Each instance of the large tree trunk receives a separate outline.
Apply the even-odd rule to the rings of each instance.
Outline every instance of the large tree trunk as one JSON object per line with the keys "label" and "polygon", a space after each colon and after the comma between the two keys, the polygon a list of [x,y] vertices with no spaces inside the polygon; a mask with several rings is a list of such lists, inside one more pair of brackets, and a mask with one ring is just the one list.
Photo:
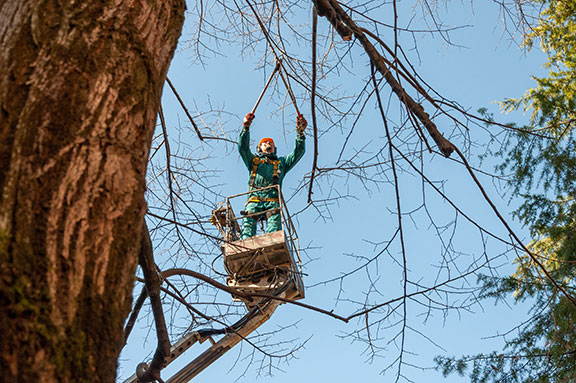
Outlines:
{"label": "large tree trunk", "polygon": [[122,324],[129,310],[131,291],[138,255],[145,204],[144,197],[146,163],[163,84],[183,24],[185,0],[0,0],[0,180],[0,382],[114,382],[118,355],[123,343]]}

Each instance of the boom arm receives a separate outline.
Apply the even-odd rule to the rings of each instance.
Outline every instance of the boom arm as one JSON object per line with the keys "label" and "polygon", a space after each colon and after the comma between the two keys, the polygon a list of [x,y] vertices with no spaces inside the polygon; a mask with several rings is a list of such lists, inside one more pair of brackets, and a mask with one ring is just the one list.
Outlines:
{"label": "boom arm", "polygon": [[[165,360],[164,367],[173,361],[198,341],[202,344],[207,338],[213,343],[211,347],[205,351],[168,380],[167,383],[184,383],[188,382],[223,355],[242,340],[244,339],[269,319],[276,309],[283,302],[273,299],[266,299],[262,304],[252,309],[245,317],[232,327],[226,335],[217,342],[212,341],[211,336],[222,331],[206,330],[208,331],[198,331],[187,334],[171,347],[170,354]],[[140,363],[137,368],[137,372],[123,383],[139,383],[150,380],[148,372],[148,367],[146,363]],[[278,295],[282,297],[284,293]]]}

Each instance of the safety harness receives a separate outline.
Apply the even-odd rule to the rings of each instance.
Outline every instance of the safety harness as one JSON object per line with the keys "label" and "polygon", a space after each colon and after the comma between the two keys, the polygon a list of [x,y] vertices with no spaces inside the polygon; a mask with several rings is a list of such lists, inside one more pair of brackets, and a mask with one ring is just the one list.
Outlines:
{"label": "safety harness", "polygon": [[[252,170],[250,176],[249,192],[254,189],[254,184],[257,171],[260,164],[265,164],[269,163],[273,165],[273,175],[272,184],[274,185],[278,184],[279,178],[279,170],[278,165],[280,164],[280,160],[275,160],[267,158],[261,158],[257,156],[254,156]],[[278,198],[264,198],[253,196],[247,200],[246,204],[253,202],[278,202]]]}

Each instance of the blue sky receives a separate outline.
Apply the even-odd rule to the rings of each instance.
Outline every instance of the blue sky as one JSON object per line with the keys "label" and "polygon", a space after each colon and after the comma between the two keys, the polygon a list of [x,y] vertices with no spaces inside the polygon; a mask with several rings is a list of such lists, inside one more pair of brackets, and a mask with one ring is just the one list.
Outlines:
{"label": "blue sky", "polygon": [[[359,308],[347,299],[363,300],[374,278],[379,290],[370,292],[367,304],[375,304],[397,297],[402,291],[402,270],[395,262],[401,257],[397,246],[371,266],[340,283],[322,283],[353,269],[383,248],[381,242],[390,238],[396,227],[394,187],[390,182],[369,183],[369,192],[353,176],[321,179],[314,198],[328,198],[340,193],[352,196],[332,205],[323,220],[307,204],[307,190],[297,190],[303,175],[310,172],[312,161],[312,140],[308,137],[308,151],[302,160],[285,179],[284,188],[291,212],[302,211],[296,218],[301,245],[307,249],[303,254],[305,283],[309,287],[305,302],[348,316]],[[498,114],[496,99],[519,96],[533,84],[529,76],[541,73],[544,59],[538,51],[527,54],[510,41],[502,26],[497,6],[488,0],[473,4],[454,2],[441,12],[445,24],[467,26],[451,32],[452,46],[436,35],[418,34],[404,40],[410,56],[420,76],[437,91],[472,112],[483,106]],[[397,367],[381,373],[398,355],[397,342],[389,342],[396,330],[381,329],[380,352],[372,359],[364,342],[344,336],[362,328],[364,319],[345,324],[324,315],[284,304],[262,328],[262,332],[278,332],[273,341],[297,340],[291,345],[306,344],[290,358],[273,363],[272,376],[269,369],[259,370],[259,362],[250,363],[251,347],[245,344],[238,346],[196,378],[193,382],[252,381],[267,382],[318,381],[345,382],[356,381],[396,381]],[[258,70],[258,61],[246,51],[246,60],[238,46],[223,45],[215,48],[222,55],[205,57],[202,65],[194,62],[192,49],[185,49],[195,20],[190,14],[180,47],[168,74],[206,135],[211,128],[221,127],[229,139],[235,140],[243,117],[252,108],[269,72]],[[499,339],[488,338],[511,329],[525,312],[525,308],[500,306],[485,301],[467,311],[433,312],[429,315],[418,304],[408,306],[408,326],[401,381],[429,382],[466,382],[465,378],[454,376],[445,379],[433,369],[433,356],[470,354],[497,349],[503,344]],[[185,116],[166,86],[163,105],[173,149],[177,140],[182,140],[182,154],[209,158],[193,165],[198,169],[216,169],[215,177],[202,181],[211,185],[207,198],[216,201],[218,197],[243,192],[247,184],[248,173],[240,161],[234,144],[221,141],[199,142],[190,131]],[[461,166],[438,156],[426,156],[422,164],[431,180],[442,181],[442,188],[465,212],[499,235],[507,236]],[[447,272],[438,268],[442,246],[424,213],[420,210],[404,220],[408,267],[411,280],[427,285],[448,277]],[[254,144],[261,136],[272,136],[276,141],[281,155],[293,149],[294,116],[289,106],[285,115],[279,114],[276,103],[281,97],[277,95],[273,99],[265,98],[257,113],[252,132]],[[129,376],[139,361],[149,358],[155,344],[153,333],[145,328],[150,319],[143,319],[121,357],[120,377]],[[369,157],[384,137],[384,129],[372,105],[358,123],[357,132],[345,150],[346,156],[368,144],[364,157]],[[453,247],[460,254],[452,266],[469,265],[482,257],[482,237],[459,215],[461,221],[454,231]],[[366,57],[356,49],[346,71],[330,74],[326,82],[339,85],[342,92],[357,89],[369,73]],[[400,183],[403,211],[418,209],[422,203],[422,180],[407,172],[401,172]],[[328,167],[334,164],[345,136],[335,128],[321,136],[320,166]],[[438,225],[447,224],[455,217],[447,204],[428,189],[425,200]],[[193,267],[195,261],[173,253],[156,238],[158,263],[163,267],[184,262]],[[479,127],[471,126],[469,133],[475,143],[470,150],[470,161],[478,166],[478,155],[484,153],[487,135]],[[480,176],[490,196],[501,210],[509,215],[512,208],[489,177]],[[399,25],[406,25],[413,16],[410,2],[404,1],[399,8]],[[503,272],[512,270],[512,257],[498,257],[491,263]],[[486,251],[492,258],[504,250],[502,246],[488,241]],[[206,345],[199,345],[179,359],[186,363]],[[303,100],[299,106],[310,122],[310,105]],[[198,215],[208,216],[212,207],[198,204]],[[303,8],[298,25],[307,23],[308,8]],[[303,43],[296,51],[309,58],[309,48]],[[490,172],[495,162],[487,159],[481,166]],[[206,263],[218,256],[206,250]],[[449,135],[450,125],[439,125],[439,129]],[[400,119],[391,106],[391,120]],[[221,113],[196,114],[220,108]],[[512,221],[513,226],[526,238],[526,233]],[[326,20],[320,17],[319,24],[326,30]],[[521,120],[523,115],[499,118]],[[349,125],[339,128],[345,132]]]}

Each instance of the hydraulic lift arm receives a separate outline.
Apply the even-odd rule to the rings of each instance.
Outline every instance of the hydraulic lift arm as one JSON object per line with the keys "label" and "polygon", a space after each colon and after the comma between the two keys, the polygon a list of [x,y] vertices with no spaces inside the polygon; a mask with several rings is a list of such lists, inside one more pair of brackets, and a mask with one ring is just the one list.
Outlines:
{"label": "hydraulic lift arm", "polygon": [[[266,299],[261,304],[254,308],[240,321],[235,325],[218,341],[214,342],[211,336],[216,333],[210,330],[204,331],[197,331],[186,335],[171,347],[169,356],[165,359],[164,367],[173,361],[190,347],[197,342],[203,343],[207,339],[211,340],[212,346],[184,367],[177,373],[165,382],[168,383],[184,383],[188,382],[223,355],[242,340],[244,339],[269,319],[276,309],[282,302],[278,300],[270,299]],[[146,363],[141,363],[136,370],[138,372],[125,381],[125,383],[139,383],[145,381],[151,381],[147,377],[148,367]]]}
{"label": "hydraulic lift arm", "polygon": [[219,358],[269,319],[281,302],[277,300],[269,300],[258,314],[248,320],[244,326],[235,332],[227,335],[214,344],[207,350],[169,379],[166,383],[186,383]]}

